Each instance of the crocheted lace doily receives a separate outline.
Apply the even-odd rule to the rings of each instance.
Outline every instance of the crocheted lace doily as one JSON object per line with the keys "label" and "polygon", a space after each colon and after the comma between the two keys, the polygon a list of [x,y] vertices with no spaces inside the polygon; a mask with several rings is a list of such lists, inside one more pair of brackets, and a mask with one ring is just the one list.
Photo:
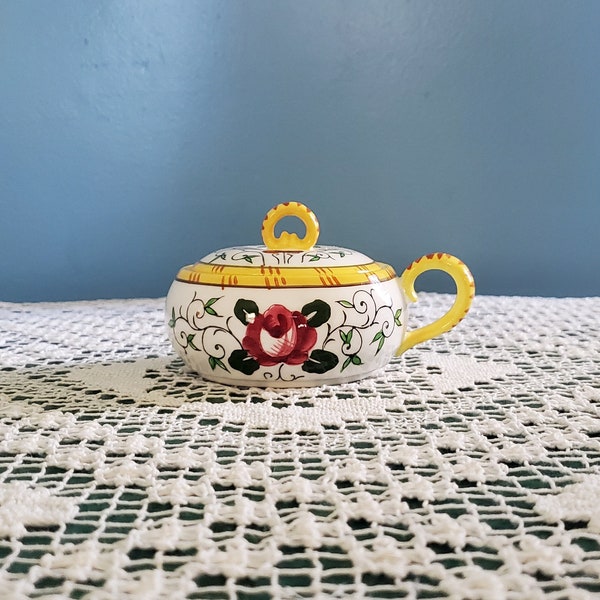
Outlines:
{"label": "crocheted lace doily", "polygon": [[[409,351],[376,377],[354,384],[298,390],[233,389],[206,382],[186,372],[167,344],[161,300],[114,301],[28,305],[0,304],[0,598],[34,598],[332,598],[582,599],[600,596],[600,299],[557,299],[477,297],[470,316],[449,334]],[[422,294],[410,317],[412,327],[437,317],[451,301],[447,295]]]}

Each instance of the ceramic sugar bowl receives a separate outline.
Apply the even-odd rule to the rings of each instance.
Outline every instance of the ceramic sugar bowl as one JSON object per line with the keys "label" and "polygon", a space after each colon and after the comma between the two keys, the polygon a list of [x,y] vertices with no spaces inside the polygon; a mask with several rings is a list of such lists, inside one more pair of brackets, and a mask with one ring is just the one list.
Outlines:
{"label": "ceramic sugar bowl", "polygon": [[[303,204],[292,202],[278,205],[267,214],[262,225],[263,246],[244,246],[221,249],[180,270],[168,293],[165,310],[169,336],[174,348],[189,368],[209,380],[237,386],[293,387],[343,383],[367,377],[386,365],[391,359],[417,344],[450,330],[466,315],[474,295],[474,281],[466,265],[453,256],[443,253],[430,254],[417,259],[398,277],[392,268],[356,251],[339,247],[316,245],[319,234],[319,225],[314,213]],[[445,271],[454,279],[457,289],[453,305],[444,316],[426,326],[410,331],[406,330],[408,303],[417,301],[413,283],[421,273],[434,269]],[[286,216],[297,216],[306,226],[306,235],[301,239],[294,233],[284,232],[277,238],[274,225]]]}

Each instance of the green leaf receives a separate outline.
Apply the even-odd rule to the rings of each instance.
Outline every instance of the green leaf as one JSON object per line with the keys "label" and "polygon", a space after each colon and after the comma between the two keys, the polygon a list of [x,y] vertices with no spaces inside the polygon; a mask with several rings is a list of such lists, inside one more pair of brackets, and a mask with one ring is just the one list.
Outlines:
{"label": "green leaf", "polygon": [[242,258],[243,258],[243,260],[249,263],[253,263],[253,256],[245,254]]}
{"label": "green leaf", "polygon": [[311,352],[308,360],[303,363],[302,370],[309,373],[321,374],[331,370],[338,364],[339,360],[336,354],[325,350],[316,349]]}
{"label": "green leaf", "polygon": [[352,355],[352,363],[357,366],[362,364],[362,362],[358,355],[354,355],[353,357]]}
{"label": "green leaf", "polygon": [[383,331],[379,331],[374,337],[371,342],[372,343],[373,343],[380,339],[384,337]]}
{"label": "green leaf", "polygon": [[401,320],[402,309],[400,308],[395,312],[394,319],[395,324],[400,327],[402,325]]}
{"label": "green leaf", "polygon": [[354,307],[353,304],[346,300],[339,300],[341,301],[337,301],[342,307],[347,308],[352,308]]}
{"label": "green leaf", "polygon": [[216,303],[221,297],[213,297],[208,300],[204,305],[205,312],[210,315],[219,317],[218,313],[216,312],[214,308],[212,308],[212,305]]}
{"label": "green leaf", "polygon": [[168,323],[169,328],[173,328],[175,324],[176,320],[176,316],[174,306],[172,309],[171,318]]}
{"label": "green leaf", "polygon": [[248,324],[247,315],[252,314],[256,315],[260,313],[257,305],[254,301],[245,299],[239,299],[236,303],[234,307],[234,314],[242,323],[246,325]]}
{"label": "green leaf", "polygon": [[350,355],[345,361],[342,366],[341,371],[343,371],[350,365],[352,361],[352,357]]}
{"label": "green leaf", "polygon": [[350,344],[353,336],[353,329],[350,329],[348,332],[344,333],[343,330],[340,330],[340,336],[344,344]]}
{"label": "green leaf", "polygon": [[227,368],[221,359],[216,358],[215,361],[217,366],[226,371],[229,372]]}
{"label": "green leaf", "polygon": [[195,350],[199,350],[195,345],[193,342],[195,335],[196,334],[188,334],[186,340],[187,338],[187,343],[191,348]]}
{"label": "green leaf", "polygon": [[331,308],[326,302],[317,299],[301,307],[301,312],[307,319],[307,324],[312,327],[318,327],[328,321],[331,315]]}
{"label": "green leaf", "polygon": [[313,255],[309,262],[312,262],[320,260],[320,256],[316,255]]}
{"label": "green leaf", "polygon": [[243,349],[239,349],[233,351],[229,357],[228,360],[229,365],[234,369],[246,375],[252,375],[261,365]]}
{"label": "green leaf", "polygon": [[212,370],[214,370],[217,366],[224,370],[228,372],[228,370],[224,364],[221,359],[218,358],[213,356],[209,356],[209,364]]}
{"label": "green leaf", "polygon": [[371,344],[377,342],[378,340],[378,344],[377,349],[375,354],[378,354],[379,352],[382,348],[384,344],[386,339],[384,334],[383,331],[379,331],[374,337],[372,341],[371,340]]}

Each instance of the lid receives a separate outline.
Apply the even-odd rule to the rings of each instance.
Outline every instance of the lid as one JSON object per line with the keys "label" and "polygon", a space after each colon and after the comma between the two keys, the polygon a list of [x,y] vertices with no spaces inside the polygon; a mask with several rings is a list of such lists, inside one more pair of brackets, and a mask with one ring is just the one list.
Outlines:
{"label": "lid", "polygon": [[[319,226],[316,216],[309,208],[297,201],[277,205],[267,213],[262,225],[262,236],[264,245],[240,246],[221,249],[209,254],[196,263],[182,268],[177,275],[177,280],[192,283],[215,285],[222,287],[257,287],[270,289],[280,287],[331,287],[382,282],[396,277],[394,270],[388,265],[374,261],[364,254],[348,249],[335,246],[315,246],[319,235]],[[275,226],[283,217],[295,216],[303,222],[306,228],[306,235],[301,239],[294,233],[283,232],[279,237],[275,237]]]}

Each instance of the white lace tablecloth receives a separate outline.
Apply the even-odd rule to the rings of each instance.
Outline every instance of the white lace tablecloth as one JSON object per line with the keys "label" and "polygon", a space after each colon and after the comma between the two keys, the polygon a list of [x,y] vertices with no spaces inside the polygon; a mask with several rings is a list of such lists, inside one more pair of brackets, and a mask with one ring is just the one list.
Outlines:
{"label": "white lace tablecloth", "polygon": [[[170,351],[163,323],[162,299],[44,304],[0,304],[0,598],[179,599],[347,598],[580,599],[600,597],[600,300],[477,297],[470,315],[451,333],[407,352],[377,377],[356,384],[300,390],[233,389],[206,382],[188,373]],[[408,326],[434,319],[451,300],[445,295],[421,294]]]}

